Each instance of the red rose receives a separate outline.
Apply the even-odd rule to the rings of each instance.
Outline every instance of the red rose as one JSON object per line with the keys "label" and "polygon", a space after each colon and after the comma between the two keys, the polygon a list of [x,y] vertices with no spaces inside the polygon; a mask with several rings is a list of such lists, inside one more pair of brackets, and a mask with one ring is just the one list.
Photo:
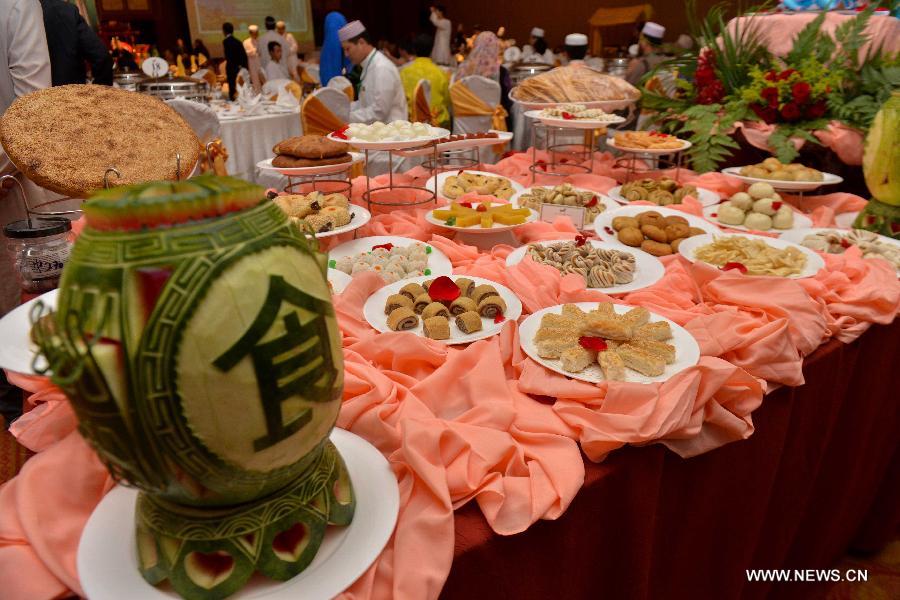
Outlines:
{"label": "red rose", "polygon": [[716,81],[716,76],[715,72],[712,68],[708,67],[696,69],[695,76],[695,80],[699,86],[705,86],[710,84]]}
{"label": "red rose", "polygon": [[823,117],[827,111],[827,106],[825,100],[820,100],[806,108],[805,115],[807,119],[817,119]]}
{"label": "red rose", "polygon": [[793,69],[787,69],[783,71],[778,75],[778,80],[782,81],[787,79],[793,75],[797,71]]}
{"label": "red rose", "polygon": [[797,104],[804,104],[810,99],[811,88],[808,83],[802,81],[792,84],[791,90],[793,99]]}
{"label": "red rose", "polygon": [[777,76],[776,72],[773,70],[769,70],[764,77],[764,78],[769,81],[776,81],[778,77]]}
{"label": "red rose", "polygon": [[770,124],[775,122],[777,119],[777,112],[774,108],[754,103],[749,106],[759,118],[765,122]]}
{"label": "red rose", "polygon": [[768,105],[773,108],[777,107],[779,97],[779,93],[777,88],[773,87],[766,87],[759,93],[763,100],[765,100]]}
{"label": "red rose", "polygon": [[788,102],[782,107],[781,111],[781,115],[785,120],[789,121],[794,121],[798,120],[801,116],[801,112],[799,106],[794,102]]}

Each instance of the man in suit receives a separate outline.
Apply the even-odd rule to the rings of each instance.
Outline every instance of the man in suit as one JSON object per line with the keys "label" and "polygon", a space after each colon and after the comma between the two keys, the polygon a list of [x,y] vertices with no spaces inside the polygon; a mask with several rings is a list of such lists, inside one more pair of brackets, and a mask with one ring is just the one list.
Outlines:
{"label": "man in suit", "polygon": [[85,62],[90,64],[94,84],[112,85],[112,60],[109,52],[93,30],[85,21],[76,6],[62,0],[40,0],[50,59],[53,86],[72,84],[84,84],[87,80]]}
{"label": "man in suit", "polygon": [[233,34],[234,30],[233,24],[229,22],[225,22],[222,27],[225,38],[223,42],[224,54],[226,62],[226,76],[228,87],[229,99],[234,101],[236,94],[236,81],[237,75],[241,68],[248,68],[248,58],[242,42],[236,39]]}

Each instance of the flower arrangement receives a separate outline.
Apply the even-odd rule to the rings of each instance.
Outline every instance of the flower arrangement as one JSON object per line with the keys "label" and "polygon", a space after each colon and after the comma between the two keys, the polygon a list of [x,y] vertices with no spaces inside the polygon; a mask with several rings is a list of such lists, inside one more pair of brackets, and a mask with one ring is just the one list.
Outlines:
{"label": "flower arrangement", "polygon": [[[795,37],[791,50],[782,58],[772,56],[761,42],[759,19],[727,23],[725,6],[719,5],[709,10],[705,19],[697,20],[696,0],[686,0],[686,6],[691,32],[700,50],[682,54],[657,66],[643,80],[643,108],[654,112],[651,122],[664,131],[690,140],[693,146],[686,152],[694,169],[701,172],[716,170],[740,146],[730,134],[736,121],[763,122],[777,127],[768,140],[776,157],[790,163],[799,153],[791,138],[796,136],[814,144],[821,144],[811,132],[826,127],[831,119],[866,132],[881,105],[895,89],[900,89],[900,56],[887,54],[880,48],[870,48],[861,60],[859,51],[870,41],[866,29],[874,10],[874,3],[829,33],[821,30],[826,13],[820,13]],[[676,73],[674,93],[665,93],[655,81],[660,70]]]}

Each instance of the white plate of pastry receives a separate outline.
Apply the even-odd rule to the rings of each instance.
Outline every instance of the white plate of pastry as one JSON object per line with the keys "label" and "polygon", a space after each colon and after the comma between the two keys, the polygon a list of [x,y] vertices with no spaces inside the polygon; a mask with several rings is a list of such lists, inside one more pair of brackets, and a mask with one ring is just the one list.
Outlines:
{"label": "white plate of pastry", "polygon": [[371,218],[369,211],[361,206],[350,203],[345,195],[338,193],[326,193],[314,191],[307,194],[278,194],[271,199],[292,221],[303,229],[307,226],[315,233],[315,237],[322,238],[337,235],[358,229],[367,223]]}
{"label": "white plate of pastry", "polygon": [[445,171],[429,178],[424,185],[428,190],[433,190],[436,182],[438,197],[450,200],[455,200],[467,193],[472,192],[482,195],[490,195],[509,202],[513,195],[524,190],[524,186],[506,177],[489,172],[461,169],[452,171]]}
{"label": "white plate of pastry", "polygon": [[272,162],[274,158],[265,159],[257,163],[256,167],[262,171],[274,172],[288,177],[295,176],[305,176],[340,173],[347,170],[357,163],[364,162],[365,157],[362,153],[354,152],[349,152],[350,160],[343,162],[331,164],[322,164],[303,167],[279,167],[273,166]]}
{"label": "white plate of pastry", "polygon": [[[768,202],[768,206],[763,208],[764,212],[757,212],[752,209],[744,210],[733,205],[730,200],[715,206],[706,206],[703,210],[704,216],[721,227],[747,231],[762,231],[782,235],[790,230],[812,227],[813,222],[809,217],[798,211],[785,202],[777,209],[772,209],[772,204],[779,206],[777,202],[771,204],[770,199],[762,199],[762,202]],[[732,215],[724,214],[723,210],[734,214]],[[735,221],[735,223],[726,222],[722,219]],[[739,225],[736,220],[743,220]],[[728,218],[734,216],[733,220]]]}
{"label": "white plate of pastry", "polygon": [[563,275],[574,273],[584,278],[586,288],[598,290],[608,294],[618,294],[631,292],[651,286],[660,280],[665,274],[665,268],[657,258],[644,252],[638,252],[623,245],[595,240],[587,240],[580,245],[574,240],[536,241],[520,247],[507,256],[506,262],[507,266],[512,266],[522,261],[527,255],[537,262],[554,267]]}
{"label": "white plate of pastry", "polygon": [[643,308],[610,303],[580,302],[549,307],[536,312],[525,319],[519,326],[520,345],[525,353],[535,361],[550,370],[575,379],[588,382],[621,381],[639,383],[652,383],[666,381],[678,372],[697,364],[700,358],[700,350],[697,342],[686,330],[672,321]]}
{"label": "white plate of pastry", "polygon": [[781,237],[782,240],[795,243],[818,252],[833,254],[843,254],[849,247],[856,246],[860,248],[864,258],[881,258],[889,262],[900,272],[900,240],[893,239],[870,231],[857,229],[843,230],[835,228],[799,228],[785,232]]}
{"label": "white plate of pastry", "polygon": [[703,262],[724,270],[735,270],[749,276],[773,276],[797,279],[811,277],[817,274],[825,265],[824,259],[813,250],[780,238],[740,233],[731,234],[723,232],[717,235],[699,235],[685,239],[679,246],[678,252],[691,262]]}
{"label": "white plate of pastry", "polygon": [[[704,206],[708,206],[717,205],[720,201],[719,195],[712,191],[694,186],[697,191],[696,199]],[[623,186],[615,186],[608,191],[607,195],[616,202],[621,205],[629,205],[632,201],[622,195],[622,190]],[[672,202],[672,204],[679,204],[682,202]]]}
{"label": "white plate of pastry", "polygon": [[811,191],[817,189],[822,186],[833,185],[841,183],[843,178],[834,174],[822,172],[822,179],[817,181],[791,181],[741,175],[741,170],[745,167],[729,167],[720,171],[725,174],[750,184],[757,183],[769,183],[775,190],[790,191]]}
{"label": "white plate of pastry", "polygon": [[[677,253],[678,239],[706,233],[718,233],[720,229],[705,219],[673,208],[652,206],[628,205],[601,213],[595,220],[594,229],[600,239],[609,242],[624,245],[657,256],[663,256]],[[682,226],[681,231],[668,230],[675,220],[688,227],[686,232]],[[644,230],[644,225],[655,225],[664,231],[658,231]],[[664,233],[666,242],[662,242]]]}
{"label": "white plate of pastry", "polygon": [[452,264],[445,254],[433,246],[415,239],[397,236],[370,236],[351,240],[339,245],[329,251],[329,267],[350,276],[360,272],[371,271],[379,272],[387,283],[425,275],[435,276],[452,274]]}
{"label": "white plate of pastry", "polygon": [[540,214],[542,205],[546,203],[553,206],[561,206],[568,210],[577,211],[583,208],[584,215],[581,230],[592,231],[594,220],[600,213],[617,205],[601,193],[590,189],[575,187],[568,183],[554,186],[535,186],[527,188],[513,195],[510,200],[512,206],[530,208]]}
{"label": "white plate of pastry", "polygon": [[[483,278],[458,276],[448,277],[423,276],[396,282],[383,287],[370,296],[364,306],[364,316],[371,326],[380,332],[405,331],[419,336],[437,340],[451,345],[468,343],[490,337],[499,333],[506,321],[515,321],[521,316],[522,308],[521,302],[510,289],[498,283]],[[433,287],[439,279],[438,287]]]}

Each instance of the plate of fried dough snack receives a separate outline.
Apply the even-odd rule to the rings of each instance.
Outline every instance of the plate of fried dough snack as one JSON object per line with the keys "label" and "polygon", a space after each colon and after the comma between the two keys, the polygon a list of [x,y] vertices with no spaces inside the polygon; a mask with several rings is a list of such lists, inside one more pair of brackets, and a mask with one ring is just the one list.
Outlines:
{"label": "plate of fried dough snack", "polygon": [[676,137],[672,135],[656,131],[620,131],[607,140],[607,145],[618,150],[635,153],[655,155],[671,154],[685,150],[691,147],[691,142]]}
{"label": "plate of fried dough snack", "polygon": [[424,187],[430,190],[434,189],[436,178],[439,197],[451,200],[455,200],[468,193],[474,193],[480,195],[490,195],[503,200],[509,200],[515,194],[523,190],[524,186],[505,177],[488,172],[459,170],[440,173],[434,177],[428,179]]}
{"label": "plate of fried dough snack", "polygon": [[628,182],[620,186],[609,189],[608,196],[620,204],[625,205],[637,201],[646,201],[661,206],[665,206],[682,203],[684,197],[690,195],[696,198],[704,206],[710,206],[717,205],[720,201],[719,195],[714,192],[688,184],[680,184],[676,181],[666,176],[658,179],[646,178]]}
{"label": "plate of fried dough snack", "polygon": [[587,108],[599,108],[609,111],[626,108],[640,99],[641,92],[623,79],[576,66],[562,66],[524,80],[510,91],[510,99],[528,109],[542,109],[557,106],[561,104],[579,104]]}
{"label": "plate of fried dough snack", "polygon": [[592,230],[595,217],[608,208],[610,204],[608,200],[604,203],[603,195],[592,190],[574,187],[571,183],[563,183],[553,187],[545,186],[537,186],[528,188],[515,194],[511,199],[512,204],[519,207],[525,207],[540,212],[543,204],[549,204],[584,208],[583,229]]}
{"label": "plate of fried dough snack", "polygon": [[707,233],[716,233],[720,231],[716,226],[701,218],[675,209],[629,205],[601,213],[595,221],[595,231],[600,238],[608,242],[623,244],[659,257],[677,253],[678,247],[682,240]]}
{"label": "plate of fried dough snack", "polygon": [[679,253],[692,262],[704,262],[721,270],[733,270],[748,276],[770,276],[790,278],[803,278],[815,276],[825,265],[824,259],[811,249],[782,239],[750,234],[697,235],[679,246]]}
{"label": "plate of fried dough snack", "polygon": [[695,339],[684,329],[672,321],[651,312],[645,308],[609,303],[582,302],[554,306],[535,312],[524,320],[519,327],[520,346],[528,356],[546,368],[572,378],[588,382],[620,381],[640,383],[662,382],[699,361],[700,349]]}
{"label": "plate of fried dough snack", "polygon": [[405,331],[449,344],[463,344],[487,338],[499,333],[507,320],[515,321],[521,316],[522,304],[510,289],[498,283],[478,277],[452,276],[424,276],[403,280],[383,287],[370,296],[364,306],[364,316],[371,326],[380,332]]}
{"label": "plate of fried dough snack", "polygon": [[343,194],[333,193],[312,192],[308,194],[280,194],[272,197],[272,201],[294,222],[304,228],[308,226],[315,234],[317,238],[327,237],[351,231],[360,227],[370,220],[371,214],[363,207],[350,203]]}
{"label": "plate of fried dough snack", "polygon": [[741,167],[730,167],[722,170],[722,173],[735,177],[749,183],[765,182],[771,185],[775,190],[792,191],[810,191],[824,185],[834,185],[842,182],[843,178],[837,175],[826,173],[799,163],[782,163],[777,158],[769,157],[760,163]]}

